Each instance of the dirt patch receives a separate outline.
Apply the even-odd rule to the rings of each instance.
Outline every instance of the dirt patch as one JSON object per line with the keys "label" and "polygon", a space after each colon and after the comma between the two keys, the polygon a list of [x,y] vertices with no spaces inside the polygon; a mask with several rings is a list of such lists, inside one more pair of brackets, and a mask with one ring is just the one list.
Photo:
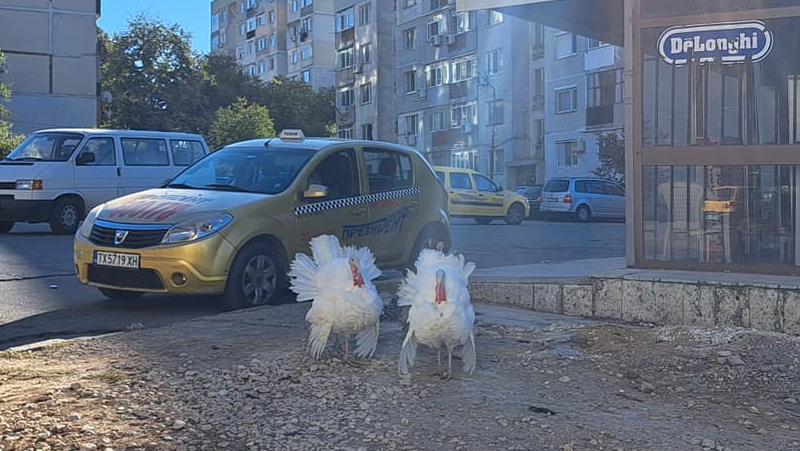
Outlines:
{"label": "dirt patch", "polygon": [[444,380],[436,375],[436,353],[421,349],[410,380],[398,377],[396,363],[402,336],[400,325],[392,320],[382,324],[378,353],[373,361],[347,364],[327,354],[323,362],[313,362],[304,355],[306,305],[293,305],[237,312],[157,329],[135,331],[27,354],[0,357],[0,450],[46,449],[183,450],[254,449],[271,450],[640,450],[751,450],[799,448],[800,343],[793,337],[744,331],[706,331],[677,328],[645,328],[610,325],[576,328],[568,321],[547,327],[507,327],[483,318],[477,329],[478,369],[475,376]]}

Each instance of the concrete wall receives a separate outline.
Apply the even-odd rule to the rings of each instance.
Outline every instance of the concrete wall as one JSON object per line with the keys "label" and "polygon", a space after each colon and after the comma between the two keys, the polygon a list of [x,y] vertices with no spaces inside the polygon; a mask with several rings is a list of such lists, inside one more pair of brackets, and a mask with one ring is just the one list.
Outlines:
{"label": "concrete wall", "polygon": [[96,0],[0,0],[0,47],[6,55],[6,73],[1,80],[11,86],[12,97],[8,105],[15,131],[25,133],[48,127],[95,127],[97,118],[97,93],[98,73],[96,50]]}
{"label": "concrete wall", "polygon": [[703,328],[720,327],[741,327],[800,335],[800,285],[791,286],[762,283],[747,284],[732,282],[693,282],[634,276],[590,277],[584,280],[529,282],[516,282],[481,280],[469,284],[473,302],[484,302],[515,306],[550,313],[621,320],[626,322],[694,326]]}

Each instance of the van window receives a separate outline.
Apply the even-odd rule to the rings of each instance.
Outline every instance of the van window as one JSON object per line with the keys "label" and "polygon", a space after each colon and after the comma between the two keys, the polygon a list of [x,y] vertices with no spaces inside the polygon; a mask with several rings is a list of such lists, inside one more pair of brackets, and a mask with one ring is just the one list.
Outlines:
{"label": "van window", "polygon": [[121,142],[124,164],[130,166],[169,166],[169,158],[165,141],[160,139],[144,138],[121,138]]}
{"label": "van window", "polygon": [[564,192],[568,191],[569,187],[569,180],[559,179],[555,180],[549,180],[542,191],[549,192]]}
{"label": "van window", "polygon": [[170,140],[173,162],[177,166],[188,166],[200,159],[205,155],[205,152],[201,142],[193,140]]}
{"label": "van window", "polygon": [[487,192],[497,192],[497,186],[492,181],[485,177],[481,175],[476,174],[473,176],[478,191]]}
{"label": "van window", "polygon": [[413,181],[411,166],[411,156],[398,152],[375,148],[365,148],[363,151],[367,170],[370,193],[376,193],[408,188],[412,187]]}
{"label": "van window", "polygon": [[47,133],[34,133],[27,138],[8,155],[7,159],[13,161],[27,160],[42,161],[65,161],[69,159],[84,136],[80,134],[62,133],[58,132],[54,133],[45,132]]}
{"label": "van window", "polygon": [[450,183],[452,189],[472,189],[472,183],[470,179],[469,174],[465,173],[455,172],[450,172]]}
{"label": "van window", "polygon": [[623,191],[618,185],[611,183],[605,182],[604,185],[604,194],[615,196],[624,196],[624,192]]}
{"label": "van window", "polygon": [[90,163],[86,164],[86,166],[112,166],[116,165],[116,151],[114,141],[114,139],[110,137],[96,137],[88,139],[81,152],[81,154],[90,153],[94,154],[94,161]]}

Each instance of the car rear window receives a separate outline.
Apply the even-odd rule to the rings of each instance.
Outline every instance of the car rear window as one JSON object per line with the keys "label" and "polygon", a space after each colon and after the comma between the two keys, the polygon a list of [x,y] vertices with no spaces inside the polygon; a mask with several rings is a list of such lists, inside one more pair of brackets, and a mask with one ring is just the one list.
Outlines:
{"label": "car rear window", "polygon": [[549,180],[542,191],[549,192],[564,192],[568,191],[569,185],[569,180]]}
{"label": "car rear window", "polygon": [[390,191],[413,187],[413,176],[411,166],[411,157],[406,154],[378,148],[364,148],[364,157],[367,168],[370,192],[374,193]]}

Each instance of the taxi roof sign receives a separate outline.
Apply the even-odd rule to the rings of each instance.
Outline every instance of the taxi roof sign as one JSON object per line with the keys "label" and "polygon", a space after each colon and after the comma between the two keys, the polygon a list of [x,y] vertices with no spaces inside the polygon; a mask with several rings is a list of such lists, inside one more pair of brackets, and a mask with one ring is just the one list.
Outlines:
{"label": "taxi roof sign", "polygon": [[301,129],[285,129],[280,132],[279,138],[285,140],[301,140],[305,139],[305,135]]}

